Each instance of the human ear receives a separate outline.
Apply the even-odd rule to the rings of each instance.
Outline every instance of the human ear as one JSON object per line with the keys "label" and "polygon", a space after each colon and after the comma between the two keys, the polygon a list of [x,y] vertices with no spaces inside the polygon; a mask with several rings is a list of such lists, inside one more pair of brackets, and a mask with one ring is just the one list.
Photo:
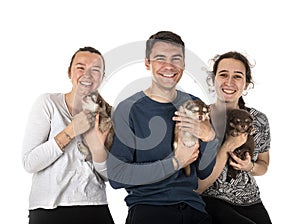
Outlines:
{"label": "human ear", "polygon": [[150,70],[150,60],[147,58],[145,58],[145,65],[147,70]]}
{"label": "human ear", "polygon": [[71,78],[71,70],[69,66],[68,71],[68,76],[70,80]]}

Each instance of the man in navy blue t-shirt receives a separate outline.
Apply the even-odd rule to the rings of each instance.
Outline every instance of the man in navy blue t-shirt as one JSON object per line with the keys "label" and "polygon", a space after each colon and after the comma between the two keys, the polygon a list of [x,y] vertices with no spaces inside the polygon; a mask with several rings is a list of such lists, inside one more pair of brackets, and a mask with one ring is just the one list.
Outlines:
{"label": "man in navy blue t-shirt", "polygon": [[[198,178],[206,178],[211,172],[215,163],[215,157],[205,158],[205,149],[215,153],[217,149],[218,142],[215,138],[215,133],[211,126],[209,121],[196,120],[179,115],[175,116],[176,109],[188,99],[199,99],[190,94],[177,90],[176,86],[183,74],[185,63],[185,48],[180,36],[172,32],[166,31],[161,31],[148,38],[146,45],[146,56],[145,63],[146,67],[152,74],[152,85],[144,91],[139,92],[119,103],[113,115],[115,134],[114,141],[108,159],[108,174],[110,183],[113,188],[126,188],[128,195],[125,200],[129,208],[126,224],[176,224],[211,223],[209,215],[205,212],[205,204],[200,196],[194,191],[198,186]],[[179,140],[177,148],[173,150],[175,120],[181,119],[180,126],[188,131],[201,140],[198,144],[189,148],[185,146]],[[186,176],[182,168],[188,165],[192,168],[190,176]],[[199,147],[201,143],[201,153]]]}

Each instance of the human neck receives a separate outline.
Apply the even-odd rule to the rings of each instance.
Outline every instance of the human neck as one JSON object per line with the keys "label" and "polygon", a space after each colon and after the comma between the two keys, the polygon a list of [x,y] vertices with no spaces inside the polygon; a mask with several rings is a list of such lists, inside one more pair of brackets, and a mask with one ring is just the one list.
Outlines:
{"label": "human neck", "polygon": [[72,116],[79,113],[82,109],[82,98],[79,96],[78,96],[72,92],[70,92],[65,94],[65,99],[69,112]]}
{"label": "human neck", "polygon": [[217,101],[214,105],[217,110],[223,110],[230,111],[228,110],[238,109],[239,107],[237,102],[233,102],[223,101],[217,100]]}
{"label": "human neck", "polygon": [[162,103],[168,103],[174,101],[177,96],[177,92],[175,88],[169,89],[163,89],[152,86],[150,87],[143,92],[150,98],[155,101]]}

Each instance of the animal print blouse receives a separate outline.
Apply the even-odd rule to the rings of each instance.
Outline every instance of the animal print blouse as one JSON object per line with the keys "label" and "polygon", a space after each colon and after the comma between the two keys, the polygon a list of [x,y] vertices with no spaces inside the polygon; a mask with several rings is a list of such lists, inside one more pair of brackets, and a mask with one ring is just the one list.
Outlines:
{"label": "animal print blouse", "polygon": [[[213,185],[206,190],[202,195],[216,198],[224,200],[232,204],[244,206],[254,204],[261,202],[259,188],[253,176],[249,173],[245,171],[240,171],[237,175],[236,179],[231,179],[227,177],[227,171],[228,169],[227,164],[218,178]],[[254,125],[255,131],[253,135],[255,143],[255,150],[251,161],[256,161],[259,153],[262,153],[268,151],[270,147],[270,130],[268,120],[265,114],[262,113],[251,107],[249,110],[254,119],[253,123]]]}

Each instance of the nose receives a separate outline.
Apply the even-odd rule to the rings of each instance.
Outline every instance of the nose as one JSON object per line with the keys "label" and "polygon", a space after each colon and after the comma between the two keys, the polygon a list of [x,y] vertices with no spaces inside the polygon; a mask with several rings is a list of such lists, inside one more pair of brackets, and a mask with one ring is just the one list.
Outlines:
{"label": "nose", "polygon": [[232,77],[233,76],[228,76],[225,82],[229,87],[233,82],[234,81]]}
{"label": "nose", "polygon": [[164,62],[164,66],[169,67],[175,67],[171,60],[167,60]]}
{"label": "nose", "polygon": [[91,69],[89,68],[85,70],[84,69],[83,76],[91,76]]}

